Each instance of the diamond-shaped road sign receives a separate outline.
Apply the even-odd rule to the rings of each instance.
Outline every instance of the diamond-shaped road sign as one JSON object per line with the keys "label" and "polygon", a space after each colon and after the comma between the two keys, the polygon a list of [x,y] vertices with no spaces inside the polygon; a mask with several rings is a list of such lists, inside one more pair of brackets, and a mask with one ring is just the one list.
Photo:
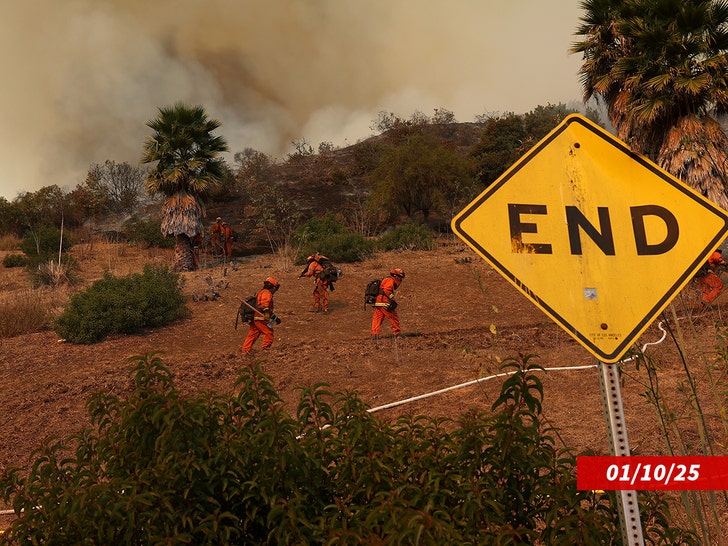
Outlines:
{"label": "diamond-shaped road sign", "polygon": [[453,231],[543,311],[602,362],[617,362],[720,244],[728,232],[728,213],[644,157],[631,151],[626,144],[581,115],[570,115],[457,215],[452,220]]}

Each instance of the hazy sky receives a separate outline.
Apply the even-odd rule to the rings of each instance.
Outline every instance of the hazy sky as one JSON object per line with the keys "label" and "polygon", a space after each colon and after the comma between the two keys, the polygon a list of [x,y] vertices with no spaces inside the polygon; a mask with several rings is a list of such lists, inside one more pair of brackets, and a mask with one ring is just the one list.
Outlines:
{"label": "hazy sky", "polygon": [[431,117],[436,107],[452,111],[458,121],[473,121],[478,114],[505,112],[525,113],[540,104],[580,101],[579,56],[567,53],[581,14],[576,0],[0,0],[0,66],[4,70],[0,90],[0,195],[11,200],[20,192],[55,184],[69,191],[83,181],[90,165],[110,160],[137,164],[148,129],[144,123],[158,114],[158,108],[179,101],[201,105],[223,124],[219,130],[235,153],[249,146],[282,159],[291,149],[291,142],[303,138],[316,149],[321,141],[343,146],[371,136],[371,123],[382,109],[408,119],[417,110]]}

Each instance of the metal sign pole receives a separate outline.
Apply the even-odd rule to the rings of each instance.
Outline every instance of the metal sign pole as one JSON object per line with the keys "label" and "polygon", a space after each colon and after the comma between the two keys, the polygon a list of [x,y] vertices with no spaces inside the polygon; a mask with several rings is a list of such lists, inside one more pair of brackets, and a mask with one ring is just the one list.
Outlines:
{"label": "metal sign pole", "polygon": [[[611,456],[630,456],[630,451],[627,436],[617,364],[610,364],[599,361],[600,381],[610,444]],[[616,490],[620,514],[620,519],[622,535],[624,545],[635,546],[644,546],[644,541],[636,491]]]}

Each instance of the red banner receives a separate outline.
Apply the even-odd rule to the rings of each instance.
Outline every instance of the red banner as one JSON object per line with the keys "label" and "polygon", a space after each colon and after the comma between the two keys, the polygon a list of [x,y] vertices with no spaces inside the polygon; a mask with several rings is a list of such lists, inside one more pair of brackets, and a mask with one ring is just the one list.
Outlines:
{"label": "red banner", "polygon": [[728,490],[728,456],[614,456],[579,456],[577,460],[577,489],[582,490]]}

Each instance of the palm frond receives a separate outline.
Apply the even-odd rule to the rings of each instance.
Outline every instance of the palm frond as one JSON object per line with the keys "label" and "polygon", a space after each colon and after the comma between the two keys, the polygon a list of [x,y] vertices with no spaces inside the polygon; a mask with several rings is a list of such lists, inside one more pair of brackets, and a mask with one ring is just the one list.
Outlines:
{"label": "palm frond", "polygon": [[714,118],[691,115],[682,118],[668,133],[659,154],[659,164],[666,170],[715,203],[724,208],[728,208],[728,197],[726,191],[725,169],[728,164],[728,138],[718,122]]}
{"label": "palm frond", "polygon": [[183,234],[191,238],[203,232],[202,218],[204,217],[204,210],[194,196],[184,193],[177,193],[166,200],[163,205],[162,212],[161,232],[166,236],[175,236]]}

